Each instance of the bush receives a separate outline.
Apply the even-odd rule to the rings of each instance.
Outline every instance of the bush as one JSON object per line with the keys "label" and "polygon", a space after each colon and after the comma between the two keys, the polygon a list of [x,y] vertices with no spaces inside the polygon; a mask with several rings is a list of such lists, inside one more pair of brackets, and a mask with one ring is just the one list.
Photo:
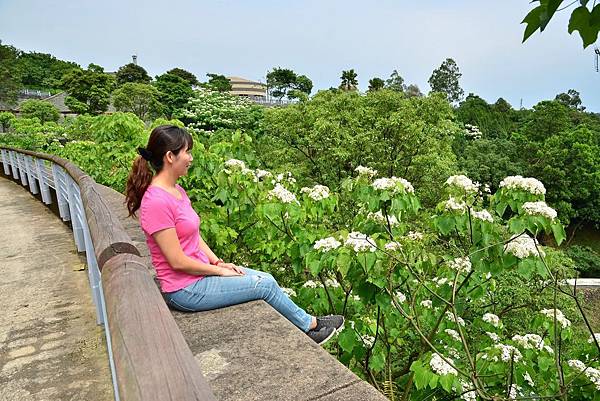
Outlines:
{"label": "bush", "polygon": [[600,255],[590,247],[588,246],[573,245],[567,249],[567,255],[574,261],[576,269],[580,272],[582,277],[600,278]]}
{"label": "bush", "polygon": [[46,101],[40,100],[27,100],[20,105],[19,109],[23,118],[38,118],[42,124],[46,122],[58,122],[60,117],[60,113],[58,109],[52,104]]}

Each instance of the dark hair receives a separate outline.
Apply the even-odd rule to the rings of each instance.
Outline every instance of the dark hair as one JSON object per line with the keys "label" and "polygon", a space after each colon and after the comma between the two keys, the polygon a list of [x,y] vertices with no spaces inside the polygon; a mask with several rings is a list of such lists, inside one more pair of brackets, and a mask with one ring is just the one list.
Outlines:
{"label": "dark hair", "polygon": [[134,161],[126,185],[126,204],[129,212],[129,216],[135,216],[135,212],[140,208],[142,197],[150,184],[154,174],[153,170],[157,173],[161,171],[163,167],[163,159],[165,154],[170,151],[176,155],[187,146],[188,150],[193,148],[193,140],[191,135],[183,128],[171,125],[162,125],[153,129],[150,135],[146,148],[138,148],[139,157],[138,155]]}

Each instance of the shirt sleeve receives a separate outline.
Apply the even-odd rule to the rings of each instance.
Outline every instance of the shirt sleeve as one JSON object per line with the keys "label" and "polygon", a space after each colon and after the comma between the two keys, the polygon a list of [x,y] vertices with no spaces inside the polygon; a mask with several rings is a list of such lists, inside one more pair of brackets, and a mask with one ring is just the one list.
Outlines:
{"label": "shirt sleeve", "polygon": [[162,197],[154,195],[156,196],[147,196],[141,206],[141,210],[140,221],[142,228],[149,236],[161,230],[175,227],[175,215],[172,203]]}

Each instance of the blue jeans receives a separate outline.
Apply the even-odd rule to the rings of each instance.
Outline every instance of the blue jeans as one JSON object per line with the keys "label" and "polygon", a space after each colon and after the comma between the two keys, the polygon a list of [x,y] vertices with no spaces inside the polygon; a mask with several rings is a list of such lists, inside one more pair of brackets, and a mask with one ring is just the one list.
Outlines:
{"label": "blue jeans", "polygon": [[190,312],[210,310],[238,304],[254,300],[264,300],[282,315],[303,331],[307,333],[313,318],[294,303],[281,289],[271,274],[250,269],[244,268],[246,275],[242,276],[207,276],[178,291],[163,294],[167,303],[175,309]]}

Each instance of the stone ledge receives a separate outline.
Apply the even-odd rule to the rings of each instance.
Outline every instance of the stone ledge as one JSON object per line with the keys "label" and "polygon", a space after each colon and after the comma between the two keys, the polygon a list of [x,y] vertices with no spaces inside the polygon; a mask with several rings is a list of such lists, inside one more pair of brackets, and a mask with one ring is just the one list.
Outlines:
{"label": "stone ledge", "polygon": [[387,400],[379,392],[354,374],[263,301],[254,301],[230,307],[199,313],[186,313],[173,311],[174,317],[197,360],[217,399],[224,401],[291,400]]}

